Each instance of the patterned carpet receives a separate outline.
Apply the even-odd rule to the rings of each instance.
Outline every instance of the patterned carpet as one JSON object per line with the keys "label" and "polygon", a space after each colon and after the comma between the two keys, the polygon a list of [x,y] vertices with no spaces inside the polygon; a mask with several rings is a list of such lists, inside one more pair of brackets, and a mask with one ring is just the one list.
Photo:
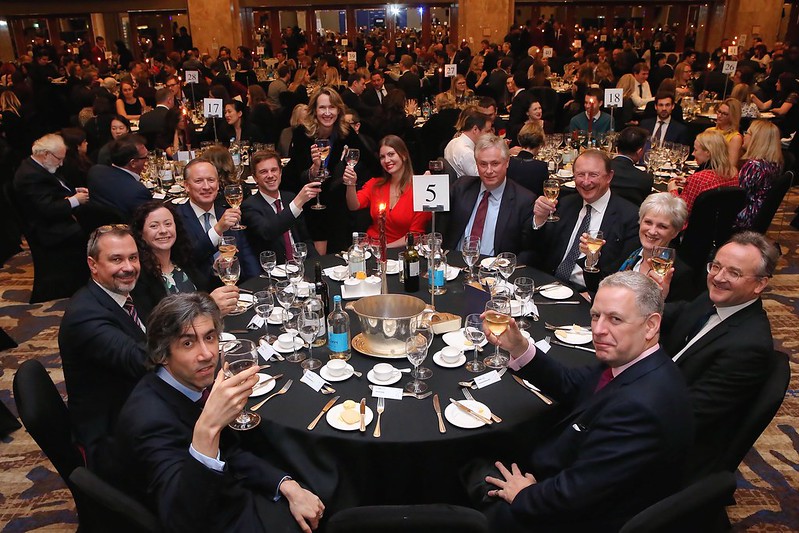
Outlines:
{"label": "patterned carpet", "polygon": [[[796,420],[799,415],[799,362],[797,329],[799,310],[799,233],[788,225],[799,202],[799,192],[793,191],[786,199],[768,235],[782,245],[784,255],[764,299],[778,348],[791,354],[793,377],[786,399],[777,416],[745,460],[738,473],[737,505],[727,509],[735,531],[770,532],[799,531],[799,437]],[[71,495],[55,471],[23,428],[0,442],[0,533],[14,533],[30,531],[73,532],[78,526]],[[35,356],[48,368],[60,391],[64,394],[63,378],[57,346],[58,325],[66,304],[64,300],[28,306],[33,272],[29,253],[22,252],[10,260],[0,272],[0,326],[18,342],[18,348],[0,352],[0,400],[16,415],[16,409],[11,395],[13,375],[21,362]]]}

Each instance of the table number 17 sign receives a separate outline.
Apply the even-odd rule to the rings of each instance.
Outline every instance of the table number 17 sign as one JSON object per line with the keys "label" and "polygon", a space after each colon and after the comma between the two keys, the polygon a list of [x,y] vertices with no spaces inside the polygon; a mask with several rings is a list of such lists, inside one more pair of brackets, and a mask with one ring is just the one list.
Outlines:
{"label": "table number 17 sign", "polygon": [[203,101],[203,113],[204,117],[209,118],[222,118],[224,108],[222,99],[205,98]]}

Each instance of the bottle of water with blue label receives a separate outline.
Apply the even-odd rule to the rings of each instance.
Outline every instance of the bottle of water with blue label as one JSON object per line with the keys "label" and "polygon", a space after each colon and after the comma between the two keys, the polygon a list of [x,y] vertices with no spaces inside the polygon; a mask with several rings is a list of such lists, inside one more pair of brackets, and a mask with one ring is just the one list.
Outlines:
{"label": "bottle of water with blue label", "polygon": [[328,347],[330,351],[330,359],[338,359],[347,360],[351,357],[350,340],[350,322],[348,313],[342,309],[341,296],[337,295],[333,298],[334,304],[334,308],[328,317]]}
{"label": "bottle of water with blue label", "polygon": [[428,263],[428,289],[431,294],[444,294],[447,290],[445,285],[446,281],[447,263],[446,254],[441,250],[437,248],[432,254]]}

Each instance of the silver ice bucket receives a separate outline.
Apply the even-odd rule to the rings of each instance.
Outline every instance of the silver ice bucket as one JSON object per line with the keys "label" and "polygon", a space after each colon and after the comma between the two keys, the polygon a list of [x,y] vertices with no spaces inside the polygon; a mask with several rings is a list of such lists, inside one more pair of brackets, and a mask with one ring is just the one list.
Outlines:
{"label": "silver ice bucket", "polygon": [[361,324],[364,346],[354,346],[360,351],[368,355],[398,357],[405,355],[405,343],[419,323],[426,304],[420,299],[412,296],[396,294],[385,294],[366,297],[360,299],[349,306],[357,315]]}

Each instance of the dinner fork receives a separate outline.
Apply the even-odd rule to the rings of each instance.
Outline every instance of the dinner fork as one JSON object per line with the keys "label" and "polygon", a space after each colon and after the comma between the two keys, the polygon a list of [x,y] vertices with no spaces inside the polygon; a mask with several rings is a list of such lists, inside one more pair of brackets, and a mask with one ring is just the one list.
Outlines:
{"label": "dinner fork", "polygon": [[[476,401],[475,399],[468,388],[462,386],[462,390],[464,395],[467,400]],[[503,420],[492,412],[491,417],[492,420],[497,423],[501,423],[502,421]]]}
{"label": "dinner fork", "polygon": [[263,400],[251,408],[250,411],[256,411],[268,401],[277,395],[281,395],[286,393],[293,384],[293,379],[289,379],[280,390],[268,396]]}
{"label": "dinner fork", "polygon": [[374,431],[373,436],[377,438],[381,437],[381,430],[380,428],[381,416],[385,409],[385,400],[383,397],[379,397],[377,403],[377,407],[376,409],[378,416],[376,424]]}

